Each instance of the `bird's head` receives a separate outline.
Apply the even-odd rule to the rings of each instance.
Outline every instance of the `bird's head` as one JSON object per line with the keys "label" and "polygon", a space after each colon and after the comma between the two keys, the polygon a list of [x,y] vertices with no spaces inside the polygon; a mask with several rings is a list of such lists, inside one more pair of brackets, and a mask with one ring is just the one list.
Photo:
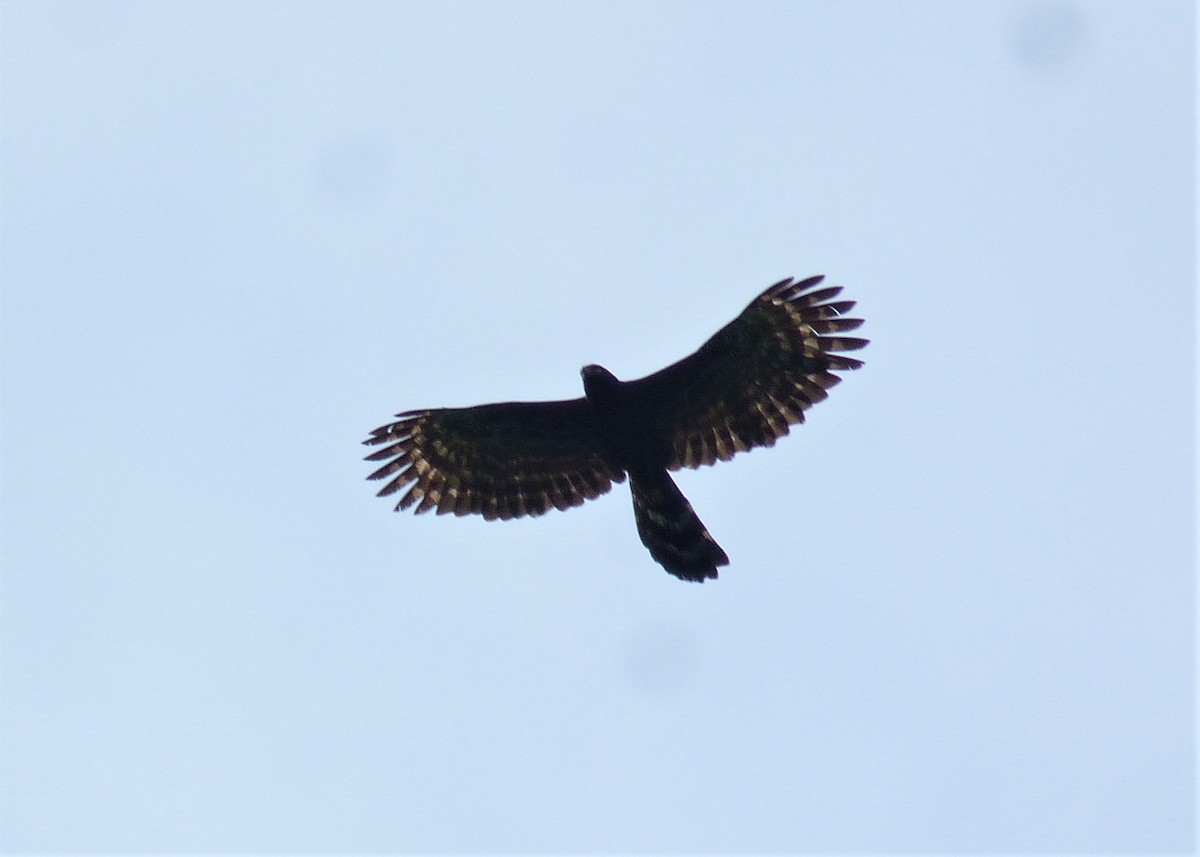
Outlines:
{"label": "bird's head", "polygon": [[618,380],[611,372],[601,365],[595,364],[590,364],[581,368],[580,373],[584,381],[605,379],[614,382]]}
{"label": "bird's head", "polygon": [[589,399],[595,399],[597,395],[603,396],[605,392],[614,390],[619,386],[620,382],[609,370],[597,364],[590,364],[583,367],[580,372],[584,385],[585,393]]}

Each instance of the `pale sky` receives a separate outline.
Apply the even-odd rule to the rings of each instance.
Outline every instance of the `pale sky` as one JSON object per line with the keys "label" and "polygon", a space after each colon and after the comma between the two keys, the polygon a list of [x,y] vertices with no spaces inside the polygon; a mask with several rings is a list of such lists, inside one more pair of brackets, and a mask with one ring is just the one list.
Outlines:
{"label": "pale sky", "polygon": [[[1190,2],[168,3],[6,2],[1,6],[2,586],[0,593],[0,847],[9,852],[1189,853],[1195,844],[1195,15]],[[774,280],[822,273],[860,304],[867,361],[779,445],[677,479],[732,562],[715,582],[688,585],[664,573],[638,541],[626,485],[583,508],[510,523],[396,514],[375,496],[360,440],[400,409],[580,396],[579,366],[596,361],[630,379],[690,353]]]}

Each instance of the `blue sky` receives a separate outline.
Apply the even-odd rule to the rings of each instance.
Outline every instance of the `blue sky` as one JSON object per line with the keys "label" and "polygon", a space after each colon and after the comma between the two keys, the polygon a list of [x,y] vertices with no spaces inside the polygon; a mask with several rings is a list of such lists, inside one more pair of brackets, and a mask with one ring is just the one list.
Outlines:
{"label": "blue sky", "polygon": [[[6,851],[1171,852],[1194,846],[1195,694],[1194,12],[1190,3],[976,2],[972,3],[4,3],[2,12],[2,591],[0,595],[0,819]],[[623,378],[640,376],[689,353],[775,279],[821,273],[844,285],[866,319],[867,362],[780,445],[677,480],[732,561],[716,583],[689,586],[665,574],[638,543],[626,486],[579,510],[505,524],[393,514],[366,481],[365,433],[405,408],[580,395],[579,366],[599,361]]]}

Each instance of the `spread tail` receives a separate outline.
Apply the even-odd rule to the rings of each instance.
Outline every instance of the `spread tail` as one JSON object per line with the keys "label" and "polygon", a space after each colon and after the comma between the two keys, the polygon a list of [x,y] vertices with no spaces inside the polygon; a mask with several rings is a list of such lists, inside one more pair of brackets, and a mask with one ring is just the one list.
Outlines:
{"label": "spread tail", "polygon": [[717,576],[717,567],[728,565],[728,557],[708,532],[666,470],[629,476],[638,534],[653,558],[670,573],[682,579],[700,582]]}

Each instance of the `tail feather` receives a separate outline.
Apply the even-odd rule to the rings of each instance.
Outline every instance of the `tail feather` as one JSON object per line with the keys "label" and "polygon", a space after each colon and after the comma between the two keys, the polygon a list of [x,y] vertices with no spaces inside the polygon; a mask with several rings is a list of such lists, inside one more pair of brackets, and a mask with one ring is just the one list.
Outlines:
{"label": "tail feather", "polygon": [[716,567],[728,565],[728,557],[709,533],[666,470],[648,474],[630,474],[631,490],[638,533],[653,558],[670,573],[682,579],[700,582],[718,576]]}

